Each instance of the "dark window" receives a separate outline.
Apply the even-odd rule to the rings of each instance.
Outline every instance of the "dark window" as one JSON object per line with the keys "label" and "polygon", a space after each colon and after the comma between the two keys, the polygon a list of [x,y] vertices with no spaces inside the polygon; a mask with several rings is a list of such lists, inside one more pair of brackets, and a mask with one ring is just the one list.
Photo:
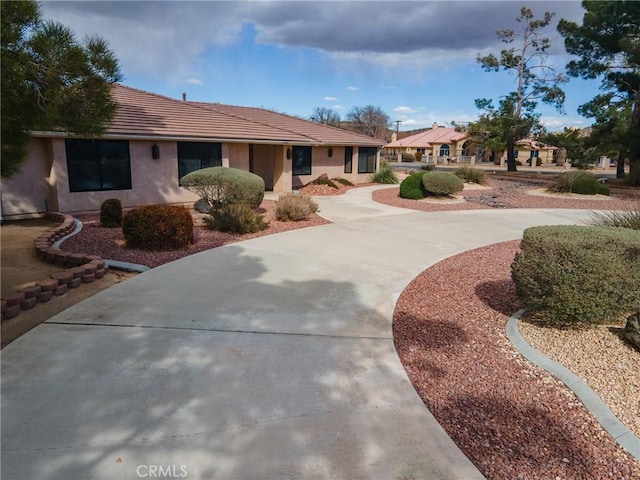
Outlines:
{"label": "dark window", "polygon": [[358,158],[358,173],[375,173],[375,168],[377,152],[377,147],[359,147]]}
{"label": "dark window", "polygon": [[439,155],[442,157],[448,157],[450,154],[450,149],[449,145],[445,144],[440,147]]}
{"label": "dark window", "polygon": [[344,168],[344,173],[352,173],[353,167],[352,162],[353,164],[353,147],[345,147],[345,156],[344,163],[345,161]]}
{"label": "dark window", "polygon": [[310,146],[294,146],[292,150],[292,175],[310,175],[312,168],[311,150],[312,150]]}
{"label": "dark window", "polygon": [[204,168],[218,166],[222,166],[222,149],[220,143],[186,142],[178,142],[178,177],[179,179],[191,172]]}
{"label": "dark window", "polygon": [[74,139],[67,139],[65,142],[70,192],[78,192],[131,189],[131,176],[129,146],[129,141]]}

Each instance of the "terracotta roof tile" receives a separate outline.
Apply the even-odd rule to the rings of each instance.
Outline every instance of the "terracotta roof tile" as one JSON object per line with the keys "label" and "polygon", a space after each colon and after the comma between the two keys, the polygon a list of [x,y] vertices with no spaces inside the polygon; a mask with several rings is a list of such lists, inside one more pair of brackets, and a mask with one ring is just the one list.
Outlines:
{"label": "terracotta roof tile", "polygon": [[397,140],[386,145],[386,148],[402,147],[425,148],[429,148],[434,144],[446,144],[458,141],[467,137],[468,135],[464,132],[458,132],[455,128],[437,127],[414,135]]}

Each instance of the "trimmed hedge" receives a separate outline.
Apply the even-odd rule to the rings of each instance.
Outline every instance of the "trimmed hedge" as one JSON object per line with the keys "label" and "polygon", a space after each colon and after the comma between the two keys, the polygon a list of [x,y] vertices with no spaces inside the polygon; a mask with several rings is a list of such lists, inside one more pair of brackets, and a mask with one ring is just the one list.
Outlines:
{"label": "trimmed hedge", "polygon": [[418,200],[423,198],[428,194],[422,182],[423,176],[430,173],[426,171],[420,171],[410,175],[403,180],[400,185],[399,195],[401,198]]}
{"label": "trimmed hedge", "polygon": [[159,251],[184,249],[194,242],[193,221],[190,211],[186,207],[167,205],[153,205],[136,208],[125,213],[122,224],[123,233],[128,247],[146,250],[154,250]]}
{"label": "trimmed hedge", "polygon": [[554,325],[564,326],[578,323],[583,324],[607,323],[626,313],[640,309],[640,232],[634,230],[612,227],[564,226],[529,227],[524,233],[520,252],[516,256],[511,268],[516,290],[527,312],[535,318],[542,319]]}
{"label": "trimmed hedge", "polygon": [[427,191],[429,195],[442,196],[452,195],[463,190],[464,186],[464,182],[457,176],[451,173],[445,172],[439,172],[432,172],[426,175],[422,178],[422,182],[426,191]]}
{"label": "trimmed hedge", "polygon": [[101,205],[100,210],[100,224],[104,227],[111,228],[120,227],[122,223],[123,212],[121,203],[119,199],[113,198],[105,200]]}
{"label": "trimmed hedge", "polygon": [[190,173],[181,178],[180,185],[206,199],[215,209],[227,204],[244,203],[249,204],[251,208],[258,208],[264,198],[265,186],[264,180],[259,176],[247,171],[226,167],[208,167]]}

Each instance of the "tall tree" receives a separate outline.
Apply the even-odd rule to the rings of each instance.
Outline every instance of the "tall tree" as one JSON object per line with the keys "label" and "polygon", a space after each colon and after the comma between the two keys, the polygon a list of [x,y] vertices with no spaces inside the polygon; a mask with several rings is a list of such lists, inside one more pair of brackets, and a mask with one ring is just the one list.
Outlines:
{"label": "tall tree", "polygon": [[532,10],[525,6],[521,8],[520,14],[515,20],[523,25],[519,31],[508,29],[497,31],[498,38],[504,43],[515,46],[502,50],[499,57],[494,54],[476,57],[484,70],[490,72],[505,71],[516,76],[516,90],[507,94],[501,101],[498,108],[494,108],[490,101],[483,99],[476,100],[476,106],[485,111],[485,120],[493,119],[500,124],[494,130],[501,131],[507,153],[508,171],[516,171],[515,147],[518,141],[527,137],[538,122],[538,116],[534,113],[539,101],[549,104],[562,111],[565,95],[559,85],[567,80],[546,63],[551,40],[541,36],[541,30],[548,26],[555,14],[546,11],[542,19],[535,19]]}
{"label": "tall tree", "polygon": [[26,156],[30,132],[55,130],[91,136],[101,134],[115,113],[116,106],[110,95],[110,85],[121,79],[118,62],[103,40],[96,37],[88,38],[82,43],[78,43],[69,29],[61,24],[42,20],[39,6],[35,1],[1,1],[1,62],[2,66],[1,89],[1,151],[2,155],[1,176],[8,177],[18,172]]}
{"label": "tall tree", "polygon": [[349,129],[361,134],[387,141],[389,140],[390,134],[389,130],[391,123],[390,118],[381,108],[370,105],[363,107],[354,107],[346,114],[346,119],[350,124]]}
{"label": "tall tree", "polygon": [[334,110],[324,107],[316,107],[312,113],[311,120],[318,123],[329,125],[337,127],[340,127],[340,117],[338,113]]}
{"label": "tall tree", "polygon": [[564,127],[563,131],[555,132],[545,132],[538,136],[539,141],[559,148],[556,153],[556,164],[562,167],[567,160],[576,161],[582,159],[584,155],[584,138],[580,130],[581,129]]}
{"label": "tall tree", "polygon": [[[583,1],[582,5],[585,10],[582,25],[562,19],[559,23],[558,30],[565,40],[565,47],[568,53],[578,56],[579,59],[570,61],[566,68],[571,76],[589,79],[601,78],[601,88],[605,93],[599,95],[591,102],[582,107],[585,113],[592,112],[598,122],[597,112],[603,112],[603,108],[592,108],[599,105],[615,106],[616,111],[624,111],[626,105],[631,105],[631,114],[626,131],[622,138],[624,143],[623,147],[628,151],[630,170],[629,181],[635,185],[640,185],[640,2],[630,1]],[[601,118],[606,121],[606,114]]]}

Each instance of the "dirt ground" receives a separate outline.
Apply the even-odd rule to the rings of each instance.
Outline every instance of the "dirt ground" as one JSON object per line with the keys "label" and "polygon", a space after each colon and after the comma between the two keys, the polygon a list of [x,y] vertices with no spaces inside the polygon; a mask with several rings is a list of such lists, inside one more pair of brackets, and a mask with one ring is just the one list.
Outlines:
{"label": "dirt ground", "polygon": [[[0,250],[1,292],[3,296],[11,291],[28,286],[49,278],[51,274],[62,271],[65,267],[60,267],[43,262],[37,258],[33,242],[35,238],[45,231],[58,224],[48,219],[33,219],[5,222],[0,228]],[[18,316],[3,322],[0,326],[0,340],[3,347],[38,325],[71,306],[134,275],[130,273],[110,270],[103,278],[92,283],[82,285],[60,296],[54,297],[48,302],[39,304],[29,310],[22,310]]]}

